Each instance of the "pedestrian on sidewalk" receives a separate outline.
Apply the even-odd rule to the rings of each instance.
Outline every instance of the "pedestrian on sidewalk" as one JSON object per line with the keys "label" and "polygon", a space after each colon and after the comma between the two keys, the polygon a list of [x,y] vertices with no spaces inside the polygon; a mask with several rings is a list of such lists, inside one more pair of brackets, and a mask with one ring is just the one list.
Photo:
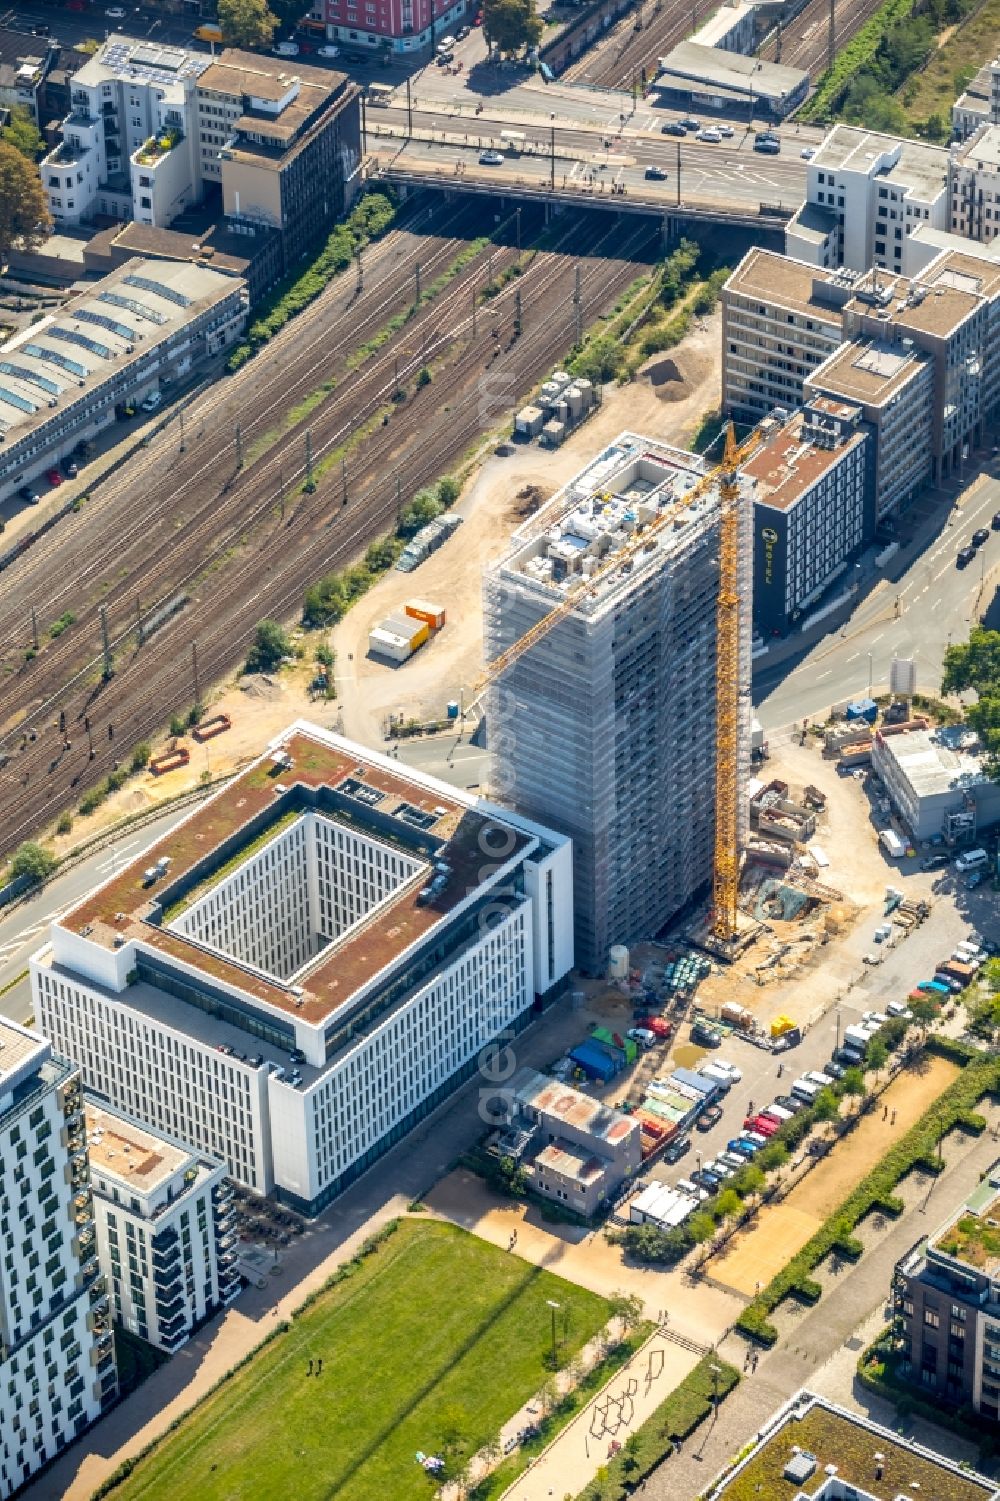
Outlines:
{"label": "pedestrian on sidewalk", "polygon": [[886,1104],[883,1111],[883,1123],[887,1120],[889,1112],[889,1108]]}
{"label": "pedestrian on sidewalk", "polygon": [[891,1114],[891,1119],[890,1123],[893,1127],[896,1122],[897,1111],[894,1108]]}
{"label": "pedestrian on sidewalk", "polygon": [[308,1363],[307,1376],[312,1375],[314,1362],[311,1357]]}
{"label": "pedestrian on sidewalk", "polygon": [[317,1375],[321,1374],[323,1365],[323,1360],[321,1356],[318,1360],[318,1364],[316,1373]]}

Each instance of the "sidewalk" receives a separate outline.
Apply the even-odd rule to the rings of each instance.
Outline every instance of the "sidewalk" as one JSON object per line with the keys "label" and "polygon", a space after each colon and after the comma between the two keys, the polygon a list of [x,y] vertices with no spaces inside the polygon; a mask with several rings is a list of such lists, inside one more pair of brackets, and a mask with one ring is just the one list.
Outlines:
{"label": "sidewalk", "polygon": [[[863,1256],[860,1262],[796,1324],[793,1334],[760,1356],[758,1371],[747,1376],[721,1407],[718,1421],[707,1434],[700,1454],[686,1445],[681,1455],[672,1455],[647,1481],[648,1501],[672,1501],[699,1495],[735,1454],[754,1437],[771,1414],[799,1389],[819,1382],[826,1394],[894,1427],[899,1421],[893,1410],[854,1384],[854,1365],[874,1324],[880,1324],[895,1262],[923,1235],[927,1234],[959,1207],[997,1156],[998,1146],[989,1130],[980,1137],[960,1142],[944,1176],[894,1226],[881,1242]],[[919,1432],[922,1441],[953,1455],[957,1442],[952,1434],[910,1421],[906,1430]],[[719,1344],[719,1354],[741,1369],[748,1343],[735,1333]],[[1000,1108],[983,1104],[991,1126],[1000,1121]]]}

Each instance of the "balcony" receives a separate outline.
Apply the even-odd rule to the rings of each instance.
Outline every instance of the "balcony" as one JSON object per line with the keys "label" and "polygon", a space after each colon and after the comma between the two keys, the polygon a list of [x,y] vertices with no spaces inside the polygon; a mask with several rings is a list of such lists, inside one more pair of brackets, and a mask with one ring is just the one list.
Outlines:
{"label": "balcony", "polygon": [[92,1221],[90,1225],[74,1238],[73,1245],[74,1252],[80,1260],[89,1260],[96,1250],[96,1238]]}
{"label": "balcony", "polygon": [[[100,1265],[97,1259],[93,1258],[84,1265],[81,1270],[81,1277],[84,1285],[90,1285],[93,1294],[93,1288],[97,1285],[97,1280],[100,1276]],[[102,1285],[105,1279],[100,1278]]]}

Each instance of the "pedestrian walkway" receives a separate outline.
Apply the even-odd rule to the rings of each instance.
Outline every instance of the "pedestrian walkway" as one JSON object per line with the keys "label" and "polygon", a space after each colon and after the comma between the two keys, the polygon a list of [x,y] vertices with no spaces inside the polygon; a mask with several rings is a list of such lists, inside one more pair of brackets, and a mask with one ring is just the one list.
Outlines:
{"label": "pedestrian walkway", "polygon": [[700,1360],[699,1354],[674,1342],[658,1331],[645,1343],[628,1364],[607,1383],[504,1494],[504,1501],[546,1501],[550,1497],[576,1496],[593,1477],[598,1469],[623,1447],[630,1434],[640,1427]]}

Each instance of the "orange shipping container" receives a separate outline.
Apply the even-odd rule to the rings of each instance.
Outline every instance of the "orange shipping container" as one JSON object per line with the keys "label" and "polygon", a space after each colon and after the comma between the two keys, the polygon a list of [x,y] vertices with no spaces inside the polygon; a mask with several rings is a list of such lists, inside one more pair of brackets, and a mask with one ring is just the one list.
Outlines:
{"label": "orange shipping container", "polygon": [[412,599],[405,604],[405,612],[408,616],[425,621],[433,630],[438,630],[445,624],[446,614],[444,607],[438,605],[422,599]]}

